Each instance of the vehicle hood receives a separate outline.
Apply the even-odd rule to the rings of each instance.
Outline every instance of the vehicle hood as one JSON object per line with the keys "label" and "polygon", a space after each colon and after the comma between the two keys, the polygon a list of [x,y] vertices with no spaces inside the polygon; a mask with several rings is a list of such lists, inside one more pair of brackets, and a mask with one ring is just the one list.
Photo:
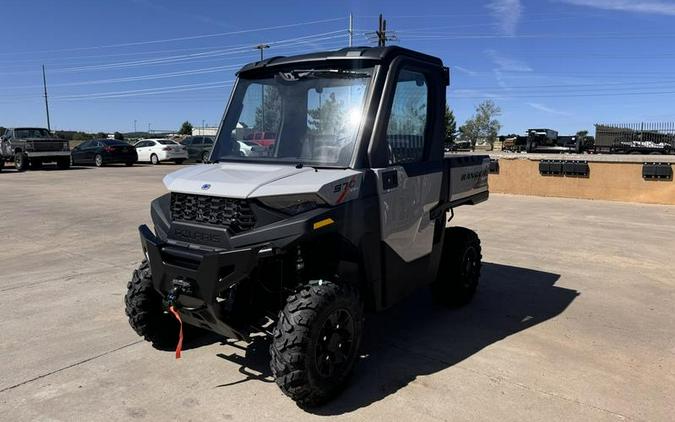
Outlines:
{"label": "vehicle hood", "polygon": [[192,166],[167,175],[164,179],[165,186],[172,192],[207,195],[239,199],[302,194],[316,194],[328,204],[335,205],[350,201],[359,197],[364,172],[351,169],[315,169],[311,167],[298,168],[292,165],[233,163],[220,163]]}
{"label": "vehicle hood", "polygon": [[285,178],[302,173],[315,171],[309,167],[297,168],[293,165],[234,163],[218,163],[192,166],[172,173],[166,176],[163,181],[168,190],[172,192],[207,195],[242,199],[247,198],[260,187]]}

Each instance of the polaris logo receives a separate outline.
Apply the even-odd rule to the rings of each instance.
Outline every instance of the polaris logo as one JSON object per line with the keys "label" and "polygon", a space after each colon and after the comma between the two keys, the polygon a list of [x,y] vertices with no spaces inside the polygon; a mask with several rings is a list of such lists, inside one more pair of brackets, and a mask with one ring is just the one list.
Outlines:
{"label": "polaris logo", "polygon": [[205,191],[210,189],[211,187],[211,185],[209,184],[204,184],[200,187],[202,188],[200,189]]}
{"label": "polaris logo", "polygon": [[222,242],[222,237],[220,234],[216,233],[192,230],[180,227],[176,227],[174,230],[175,237],[179,240],[190,242],[199,242],[214,243],[218,243]]}

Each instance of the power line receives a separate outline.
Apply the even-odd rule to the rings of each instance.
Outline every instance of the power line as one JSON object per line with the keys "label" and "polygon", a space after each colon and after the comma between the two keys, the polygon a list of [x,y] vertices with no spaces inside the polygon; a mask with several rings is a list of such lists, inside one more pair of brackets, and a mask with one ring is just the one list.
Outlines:
{"label": "power line", "polygon": [[31,54],[49,52],[55,52],[78,51],[135,46],[181,41],[210,38],[249,33],[289,28],[303,26],[332,22],[343,21],[345,17],[333,18],[302,22],[290,24],[279,25],[250,29],[210,34],[198,35],[163,39],[144,41],[121,43],[95,46],[60,49],[44,50],[24,52],[20,52],[17,54]]}

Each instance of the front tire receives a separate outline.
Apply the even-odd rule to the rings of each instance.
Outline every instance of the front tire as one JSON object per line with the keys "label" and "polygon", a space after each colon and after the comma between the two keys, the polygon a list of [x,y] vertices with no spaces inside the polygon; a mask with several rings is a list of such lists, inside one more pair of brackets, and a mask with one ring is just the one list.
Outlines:
{"label": "front tire", "polygon": [[209,161],[209,153],[207,152],[203,152],[201,156],[201,162],[204,163],[208,163]]}
{"label": "front tire", "polygon": [[357,289],[351,285],[319,280],[311,282],[296,293],[288,297],[285,306],[279,314],[279,319],[273,333],[272,343],[270,347],[271,361],[271,369],[281,390],[302,407],[312,407],[324,403],[339,393],[344,387],[355,364],[362,335],[363,321],[363,303]]}
{"label": "front tire", "polygon": [[454,307],[458,307],[468,304],[475,294],[479,282],[482,263],[481,246],[477,233],[462,227],[453,227],[446,230],[439,271],[437,279],[432,286],[433,298],[438,303]]}
{"label": "front tire", "polygon": [[22,172],[26,171],[28,169],[29,165],[29,159],[27,155],[24,153],[20,152],[15,154],[14,160],[15,166],[17,171]]}
{"label": "front tire", "polygon": [[69,158],[61,158],[57,160],[57,168],[61,170],[66,170],[70,168],[71,166],[71,159]]}
{"label": "front tire", "polygon": [[136,271],[135,269],[131,280],[127,285],[128,289],[125,298],[125,312],[128,317],[129,323],[136,333],[147,341],[151,342],[155,348],[162,350],[169,350],[177,345],[180,326],[175,319],[163,310],[162,298],[152,285],[152,277],[148,261],[144,260]]}
{"label": "front tire", "polygon": [[152,165],[156,165],[160,164],[160,162],[157,155],[156,154],[152,154],[150,157],[150,161]]}
{"label": "front tire", "polygon": [[103,159],[101,155],[100,154],[96,154],[94,159],[94,163],[96,167],[102,167],[104,163],[103,164]]}

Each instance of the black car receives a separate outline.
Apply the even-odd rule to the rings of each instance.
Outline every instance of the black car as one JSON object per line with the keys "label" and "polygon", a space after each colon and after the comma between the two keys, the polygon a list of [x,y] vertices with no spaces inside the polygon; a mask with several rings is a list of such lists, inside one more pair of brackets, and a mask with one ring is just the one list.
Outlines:
{"label": "black car", "polygon": [[202,136],[191,136],[184,139],[181,143],[188,150],[188,159],[198,161],[204,162],[208,161],[214,142],[213,138]]}
{"label": "black car", "polygon": [[111,139],[95,139],[83,143],[71,150],[71,164],[93,164],[100,167],[106,164],[117,163],[123,163],[128,166],[132,166],[138,159],[137,153],[134,146],[122,141]]}

